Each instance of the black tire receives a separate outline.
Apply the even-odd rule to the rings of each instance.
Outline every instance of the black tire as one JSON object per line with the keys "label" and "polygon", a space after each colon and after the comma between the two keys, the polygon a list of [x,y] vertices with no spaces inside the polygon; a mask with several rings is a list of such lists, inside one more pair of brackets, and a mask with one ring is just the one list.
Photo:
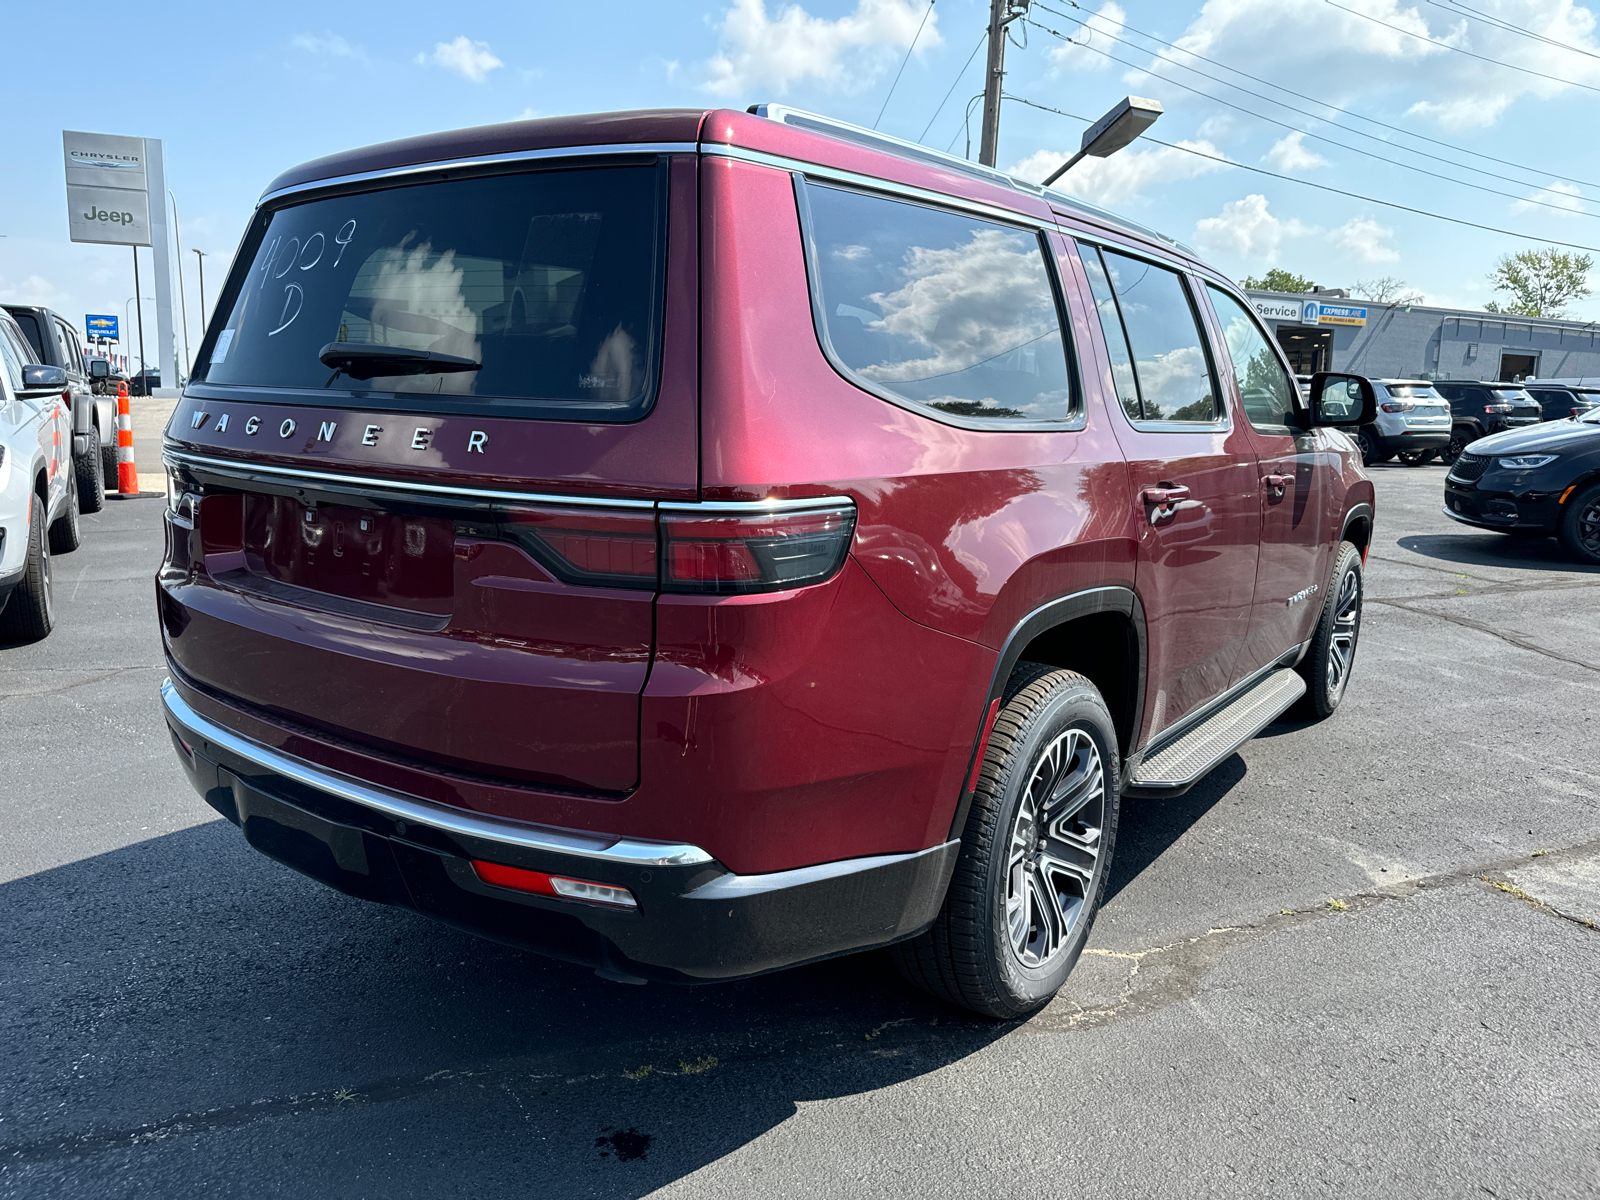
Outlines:
{"label": "black tire", "polygon": [[35,495],[32,502],[28,532],[29,537],[25,571],[22,579],[12,590],[0,612],[0,643],[31,642],[41,640],[49,634],[53,626],[52,568],[48,538],[45,532],[46,511],[43,502]]}
{"label": "black tire", "polygon": [[1596,481],[1569,497],[1563,508],[1559,537],[1563,548],[1577,560],[1592,564],[1600,564],[1600,481]]}
{"label": "black tire", "polygon": [[1338,549],[1326,591],[1322,611],[1309,646],[1297,669],[1307,682],[1307,692],[1298,703],[1299,714],[1312,719],[1325,719],[1336,710],[1348,685],[1358,643],[1364,590],[1361,554],[1353,544],[1343,541]]}
{"label": "black tire", "polygon": [[895,965],[911,983],[951,1003],[989,1017],[1007,1019],[1025,1016],[1050,1002],[1082,953],[1104,890],[1114,848],[1118,814],[1119,748],[1112,719],[1097,688],[1081,674],[1026,662],[1013,673],[984,758],[948,894],[933,927],[918,937],[890,948]]}
{"label": "black tire", "polygon": [[1453,464],[1467,446],[1476,439],[1470,429],[1458,426],[1452,429],[1451,439],[1447,446],[1439,452],[1440,460],[1446,464]]}
{"label": "black tire", "polygon": [[90,448],[82,455],[74,457],[74,472],[76,477],[78,505],[79,511],[83,513],[101,512],[105,507],[104,462],[99,443],[99,432],[91,427],[89,435],[91,442]]}
{"label": "black tire", "polygon": [[112,442],[109,446],[103,445],[100,450],[103,482],[109,486],[111,490],[116,490],[118,478],[118,452],[114,433]]}
{"label": "black tire", "polygon": [[76,472],[67,472],[68,495],[62,513],[49,527],[49,549],[54,554],[69,553],[78,548],[81,542],[80,516]]}
{"label": "black tire", "polygon": [[1429,449],[1417,451],[1404,451],[1399,454],[1400,461],[1411,468],[1425,465],[1434,459],[1437,451]]}
{"label": "black tire", "polygon": [[1355,439],[1361,453],[1363,466],[1369,466],[1379,461],[1381,456],[1376,438],[1365,428],[1361,428],[1356,432]]}

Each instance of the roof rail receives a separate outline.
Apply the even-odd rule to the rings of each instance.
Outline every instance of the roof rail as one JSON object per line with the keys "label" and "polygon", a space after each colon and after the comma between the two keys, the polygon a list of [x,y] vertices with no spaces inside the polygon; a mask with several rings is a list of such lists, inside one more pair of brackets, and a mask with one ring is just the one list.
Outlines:
{"label": "roof rail", "polygon": [[833,118],[779,104],[760,103],[750,105],[746,111],[759,117],[833,136],[976,177],[997,185],[1042,198],[1063,208],[1075,209],[1098,221],[1118,225],[1148,238],[1176,247],[1192,257],[1199,257],[1177,239],[1054,188],[1049,188],[951,154]]}

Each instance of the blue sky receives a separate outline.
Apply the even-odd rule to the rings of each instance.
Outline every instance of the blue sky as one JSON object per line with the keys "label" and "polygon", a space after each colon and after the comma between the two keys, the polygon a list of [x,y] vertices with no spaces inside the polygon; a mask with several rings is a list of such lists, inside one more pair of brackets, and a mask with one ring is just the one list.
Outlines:
{"label": "blue sky", "polygon": [[[399,0],[381,5],[281,3],[266,11],[249,5],[145,4],[138,20],[72,40],[73,57],[5,117],[0,239],[0,299],[49,303],[80,323],[85,312],[121,312],[133,289],[128,249],[69,244],[61,161],[61,129],[160,137],[181,220],[192,344],[199,343],[194,247],[206,250],[209,300],[264,184],[286,166],[338,150],[422,132],[567,112],[776,100],[871,126],[888,98],[881,129],[961,153],[963,109],[981,87],[982,51],[962,70],[983,34],[987,0],[939,0],[924,22],[925,0],[740,0],[707,4],[420,4]],[[1202,5],[1164,0],[1040,0],[1008,55],[1008,92],[1091,117],[1128,92],[1159,98],[1168,110],[1151,135],[1283,175],[1518,232],[1516,237],[1466,229],[1142,143],[1107,161],[1087,161],[1065,179],[1084,195],[1187,241],[1235,277],[1281,265],[1329,286],[1394,275],[1436,304],[1476,306],[1493,297],[1486,277],[1496,257],[1546,238],[1600,247],[1600,211],[1588,199],[1600,178],[1600,149],[1592,133],[1600,107],[1600,50],[1593,12],[1564,0],[1211,0]],[[1000,165],[1039,177],[1077,145],[1082,123],[1009,102],[1003,116]],[[59,12],[14,5],[6,19],[10,46],[63,45]],[[1305,110],[1300,114],[1157,61],[1155,52]],[[1478,191],[1356,154],[1328,138],[1508,194]],[[1214,66],[1232,66],[1310,96],[1300,100]],[[1182,88],[1182,83],[1272,118],[1277,125]],[[920,24],[922,33],[891,98],[888,88]],[[1573,304],[1570,315],[1600,319],[1600,299]],[[1167,51],[1144,34],[1197,51],[1213,63]],[[1089,44],[1069,46],[1039,25]]]}

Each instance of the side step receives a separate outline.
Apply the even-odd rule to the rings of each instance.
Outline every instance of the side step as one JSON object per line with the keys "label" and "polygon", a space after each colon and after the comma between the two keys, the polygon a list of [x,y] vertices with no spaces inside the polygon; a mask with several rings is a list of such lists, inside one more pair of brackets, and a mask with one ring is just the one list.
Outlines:
{"label": "side step", "polygon": [[1134,770],[1125,795],[1172,796],[1183,792],[1297,701],[1307,690],[1306,682],[1295,669],[1284,668],[1271,673],[1202,723],[1143,758]]}

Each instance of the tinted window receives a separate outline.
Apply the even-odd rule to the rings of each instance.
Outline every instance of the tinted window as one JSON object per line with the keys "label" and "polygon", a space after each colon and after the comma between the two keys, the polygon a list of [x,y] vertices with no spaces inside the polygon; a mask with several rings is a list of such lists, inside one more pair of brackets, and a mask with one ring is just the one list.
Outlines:
{"label": "tinted window", "polygon": [[1432,388],[1424,386],[1410,385],[1384,385],[1386,391],[1392,396],[1398,398],[1423,399],[1434,399],[1438,398]]}
{"label": "tinted window", "polygon": [[81,360],[75,353],[70,332],[62,323],[56,321],[54,328],[60,351],[59,365],[70,371],[82,371]]}
{"label": "tinted window", "polygon": [[29,349],[16,334],[15,328],[8,323],[0,322],[0,359],[4,359],[4,368],[13,392],[21,391],[23,385],[23,367],[28,358]]}
{"label": "tinted window", "polygon": [[34,314],[28,313],[14,314],[17,324],[27,341],[30,356],[28,362],[46,365],[49,361],[44,348],[40,325]]}
{"label": "tinted window", "polygon": [[1117,301],[1133,356],[1144,421],[1211,422],[1217,419],[1218,409],[1203,340],[1183,280],[1177,272],[1107,250],[1102,255]]}
{"label": "tinted window", "polygon": [[1296,389],[1281,365],[1267,337],[1251,314],[1231,295],[1208,284],[1208,290],[1226,341],[1247,418],[1256,429],[1285,429],[1295,408]]}
{"label": "tinted window", "polygon": [[812,184],[806,186],[817,315],[837,360],[859,382],[888,396],[956,416],[1011,421],[1063,420],[1072,415],[1072,390],[1054,291],[1039,239],[1035,233],[944,210]]}
{"label": "tinted window", "polygon": [[[663,253],[663,173],[654,164],[488,176],[330,197],[277,210],[242,260],[248,264],[230,280],[231,308],[211,347],[203,378],[212,383],[313,388],[332,398],[369,390],[424,397],[429,408],[449,410],[448,396],[475,409],[526,408],[531,401],[570,407],[586,419],[635,416],[653,392]],[[368,382],[333,372],[318,356],[330,342],[431,352],[481,364],[481,370],[377,375]]]}
{"label": "tinted window", "polygon": [[1130,419],[1142,420],[1142,411],[1129,348],[1109,279],[1096,247],[1079,243],[1080,256],[1086,271],[1110,358],[1113,382],[1118,399]]}

